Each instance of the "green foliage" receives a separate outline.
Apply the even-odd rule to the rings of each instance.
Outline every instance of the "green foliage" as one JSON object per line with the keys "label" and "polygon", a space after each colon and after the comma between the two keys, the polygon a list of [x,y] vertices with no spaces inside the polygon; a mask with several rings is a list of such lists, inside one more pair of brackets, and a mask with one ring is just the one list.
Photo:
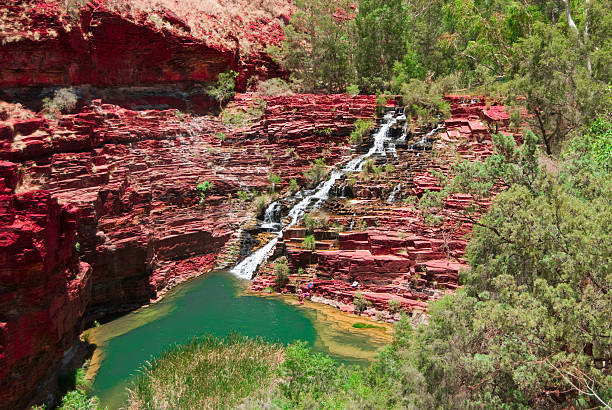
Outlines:
{"label": "green foliage", "polygon": [[270,188],[271,192],[275,192],[276,190],[276,186],[281,184],[282,180],[280,176],[275,174],[269,174],[268,179],[270,184]]}
{"label": "green foliage", "polygon": [[367,308],[371,306],[371,302],[367,299],[365,297],[361,292],[355,292],[354,296],[353,297],[353,303],[355,307],[356,310],[360,313],[367,309]]}
{"label": "green foliage", "polygon": [[185,345],[172,347],[159,357],[152,360],[138,373],[135,381],[129,391],[128,408],[151,409],[167,408],[184,409],[217,408],[234,408],[246,398],[258,392],[263,393],[270,389],[276,375],[276,370],[281,361],[283,348],[278,345],[268,343],[260,339],[251,339],[233,334],[221,340],[210,336],[199,339],[194,339]]}
{"label": "green foliage", "polygon": [[612,187],[601,182],[611,177],[597,157],[602,152],[600,143],[587,143],[604,139],[609,127],[597,122],[572,144],[567,164],[561,164],[561,173],[550,175],[540,168],[535,135],[527,133],[522,147],[516,147],[512,138],[495,136],[497,154],[482,163],[469,166],[463,162],[454,170],[456,177],[448,183],[458,190],[465,190],[480,198],[489,197],[487,191],[495,181],[503,181],[507,189],[496,197],[485,215],[480,219],[474,218],[473,238],[468,246],[467,255],[471,270],[462,274],[463,288],[456,294],[429,304],[429,323],[414,330],[405,325],[400,326],[393,346],[393,356],[423,377],[427,390],[440,407],[465,407],[481,406],[522,408],[569,407],[597,407],[612,400],[612,376],[601,366],[601,360],[612,352],[612,330],[608,324],[612,313],[612,302],[609,297],[612,275],[610,264],[612,252]]}
{"label": "green foliage", "polygon": [[301,246],[304,249],[311,250],[315,250],[316,248],[316,243],[315,239],[313,235],[307,235],[303,240]]}
{"label": "green foliage", "polygon": [[274,264],[274,272],[276,280],[276,285],[280,287],[285,286],[289,281],[289,277],[290,271],[287,258],[284,256],[277,259]]}
{"label": "green foliage", "polygon": [[227,134],[223,132],[220,132],[215,134],[216,138],[223,142],[227,138]]}
{"label": "green foliage", "polygon": [[395,313],[399,311],[401,308],[402,304],[400,300],[396,299],[389,299],[388,302],[388,309],[391,313]]}
{"label": "green foliage", "polygon": [[326,230],[329,226],[329,219],[325,216],[321,216],[317,217],[312,213],[306,213],[303,218],[303,223],[306,228],[306,234],[312,234],[315,229],[321,229]]}
{"label": "green foliage", "polygon": [[360,94],[360,90],[358,85],[354,84],[351,84],[346,87],[346,92],[347,94],[352,96],[356,96]]}
{"label": "green foliage", "polygon": [[43,109],[48,111],[49,115],[55,117],[62,113],[69,113],[75,110],[78,99],[75,90],[72,88],[62,88],[55,90],[53,98],[43,98]]}
{"label": "green foliage", "polygon": [[235,94],[235,79],[238,74],[230,69],[230,71],[219,74],[218,79],[215,85],[211,86],[207,91],[207,95],[215,100],[219,102],[220,108],[223,103],[231,99]]}
{"label": "green foliage", "polygon": [[246,202],[250,200],[251,198],[251,197],[248,192],[244,191],[238,191],[237,193],[238,199],[242,202]]}
{"label": "green foliage", "polygon": [[85,392],[81,390],[74,390],[69,392],[62,398],[62,402],[58,409],[61,410],[97,410],[101,408],[97,397],[91,397]]}
{"label": "green foliage", "polygon": [[351,133],[349,139],[350,143],[358,145],[362,143],[365,136],[369,133],[373,126],[373,121],[366,119],[357,119],[354,125],[354,129]]}
{"label": "green foliage", "polygon": [[315,162],[310,164],[310,168],[303,172],[304,176],[308,182],[309,186],[313,187],[319,184],[327,175],[327,168],[325,162],[323,158],[318,158]]}
{"label": "green foliage", "polygon": [[443,90],[437,83],[433,83],[416,79],[413,79],[401,86],[402,101],[406,109],[406,116],[416,119],[418,124],[437,123],[439,114],[443,118],[447,118],[450,114],[450,106],[447,102],[443,100]]}
{"label": "green foliage", "polygon": [[300,187],[297,182],[295,178],[291,178],[289,183],[288,192],[292,195],[296,193],[300,190]]}
{"label": "green foliage", "polygon": [[204,182],[201,182],[196,185],[196,189],[200,198],[200,204],[203,204],[206,198],[207,192],[211,189],[213,188],[213,184],[211,182],[207,181],[202,181]]}

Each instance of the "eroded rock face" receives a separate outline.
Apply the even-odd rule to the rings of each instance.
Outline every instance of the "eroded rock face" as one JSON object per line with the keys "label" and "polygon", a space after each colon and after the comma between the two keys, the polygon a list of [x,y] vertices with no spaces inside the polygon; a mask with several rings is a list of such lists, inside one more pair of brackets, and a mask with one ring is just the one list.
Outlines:
{"label": "eroded rock face", "polygon": [[[287,290],[294,291],[299,287],[317,300],[333,304],[345,310],[353,310],[353,302],[356,292],[361,292],[374,309],[366,310],[365,314],[374,315],[383,311],[383,318],[390,320],[398,317],[389,312],[389,300],[395,299],[403,310],[410,312],[427,310],[427,302],[457,289],[459,272],[468,267],[464,254],[472,224],[462,211],[475,203],[470,195],[456,194],[449,198],[438,216],[440,223],[428,221],[432,216],[410,205],[427,191],[439,191],[441,187],[433,172],[449,175],[451,165],[458,155],[467,160],[479,162],[493,153],[492,131],[508,132],[508,116],[503,106],[489,105],[484,97],[448,96],[452,110],[452,116],[435,136],[423,139],[426,130],[418,130],[403,137],[400,129],[390,131],[391,139],[385,156],[373,157],[374,164],[383,172],[348,176],[338,182],[337,197],[346,192],[351,194],[349,199],[335,198],[329,199],[318,213],[328,221],[329,229],[314,228],[315,250],[302,249],[302,240],[307,235],[306,227],[298,226],[285,229],[277,246],[286,252],[294,274],[291,279],[298,285],[290,285]],[[258,290],[276,286],[271,263],[253,283],[252,288]],[[489,203],[480,200],[479,209],[486,209]],[[514,135],[516,140],[520,142],[520,135]]]}
{"label": "eroded rock face", "polygon": [[92,270],[90,264],[78,260],[74,252],[76,231],[79,209],[69,205],[62,206],[48,191],[32,191],[22,194],[11,194],[16,178],[10,174],[16,170],[15,164],[0,163],[4,192],[0,197],[0,377],[3,387],[0,392],[0,407],[9,409],[23,407],[32,399],[31,395],[56,368],[64,355],[69,354],[82,329],[84,313],[91,294]]}
{"label": "eroded rock face", "polygon": [[[189,83],[209,83],[217,80],[218,74],[232,69],[238,73],[237,88],[245,91],[248,79],[255,76],[262,80],[282,74],[279,68],[263,50],[267,44],[277,44],[282,38],[282,27],[277,20],[263,18],[247,27],[240,27],[244,32],[234,34],[246,38],[247,42],[213,39],[214,25],[211,21],[210,35],[203,29],[196,36],[182,19],[169,9],[127,16],[115,10],[104,1],[94,1],[81,8],[79,14],[72,15],[59,7],[56,1],[38,1],[31,4],[17,0],[1,0],[0,4],[5,14],[0,19],[1,26],[0,33],[0,85],[6,98],[15,95],[8,89],[18,87],[50,87],[80,85],[91,85],[101,87],[118,87]],[[215,16],[206,15],[201,18],[217,22]],[[17,93],[23,98],[28,91],[21,89]]]}
{"label": "eroded rock face", "polygon": [[[10,118],[0,123],[0,189],[2,201],[0,254],[2,259],[0,298],[0,352],[4,353],[2,367],[3,405],[19,407],[21,399],[28,396],[76,339],[84,321],[136,307],[155,299],[178,283],[236,259],[241,227],[253,223],[252,203],[239,201],[236,193],[268,190],[270,173],[282,176],[281,190],[285,190],[291,177],[304,182],[303,172],[316,158],[325,158],[329,165],[350,158],[352,149],[345,142],[355,119],[373,116],[376,97],[297,95],[288,97],[265,98],[263,116],[246,121],[241,128],[228,127],[215,117],[188,115],[175,111],[133,111],[96,100],[77,113],[50,120],[36,115],[31,118]],[[250,107],[256,96],[251,94],[236,95],[237,109]],[[202,201],[195,186],[203,180],[213,184]]]}

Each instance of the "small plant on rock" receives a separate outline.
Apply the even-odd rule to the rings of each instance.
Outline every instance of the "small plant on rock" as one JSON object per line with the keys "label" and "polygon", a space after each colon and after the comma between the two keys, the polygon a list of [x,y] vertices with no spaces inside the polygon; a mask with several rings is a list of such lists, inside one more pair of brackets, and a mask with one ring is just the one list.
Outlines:
{"label": "small plant on rock", "polygon": [[197,184],[196,189],[199,195],[200,199],[199,204],[203,204],[205,200],[207,192],[211,189],[213,188],[213,184],[208,181],[204,181]]}
{"label": "small plant on rock", "polygon": [[301,245],[303,249],[311,250],[315,250],[316,248],[316,243],[315,239],[313,235],[307,235],[303,240]]}
{"label": "small plant on rock", "polygon": [[311,187],[313,187],[320,183],[327,175],[327,168],[325,162],[323,158],[318,158],[313,164],[312,162],[308,171],[304,171],[304,175],[308,182]]}
{"label": "small plant on rock", "polygon": [[54,117],[58,117],[62,113],[68,113],[74,110],[76,106],[78,99],[74,89],[70,88],[62,88],[55,91],[53,98],[43,98],[43,109],[48,111],[49,115]]}
{"label": "small plant on rock", "polygon": [[219,107],[221,108],[223,103],[231,99],[235,94],[235,79],[238,75],[235,71],[231,70],[224,73],[219,74],[217,83],[213,86],[208,89],[207,93],[210,97],[219,102]]}
{"label": "small plant on rock", "polygon": [[276,186],[281,184],[282,180],[280,176],[275,174],[270,174],[268,178],[271,186],[270,187],[271,192],[275,192],[276,190]]}
{"label": "small plant on rock", "polygon": [[292,178],[289,183],[288,192],[292,195],[296,193],[300,190],[300,187],[297,182],[295,178]]}
{"label": "small plant on rock", "polygon": [[349,143],[358,145],[363,142],[363,138],[368,134],[371,129],[373,124],[372,120],[359,119],[354,123],[355,129],[351,133],[349,139]]}
{"label": "small plant on rock", "polygon": [[401,308],[402,304],[400,300],[396,299],[389,299],[388,302],[388,308],[389,312],[393,313],[397,313]]}

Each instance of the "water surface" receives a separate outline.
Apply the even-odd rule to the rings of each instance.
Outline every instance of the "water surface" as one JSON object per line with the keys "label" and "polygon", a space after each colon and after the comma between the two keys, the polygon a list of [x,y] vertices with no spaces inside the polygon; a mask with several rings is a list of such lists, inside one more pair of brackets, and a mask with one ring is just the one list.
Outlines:
{"label": "water surface", "polygon": [[99,366],[92,392],[99,397],[103,405],[112,410],[122,406],[126,397],[126,388],[136,371],[153,356],[158,355],[170,345],[185,342],[194,337],[209,334],[223,337],[232,331],[252,337],[260,336],[270,341],[287,344],[299,340],[307,341],[315,350],[328,354],[344,363],[365,364],[372,360],[387,340],[374,333],[336,326],[331,316],[311,308],[300,308],[277,298],[266,298],[242,294],[248,282],[239,280],[225,272],[215,272],[180,286],[156,304],[143,308],[89,331],[90,340],[99,346],[92,359],[92,368]]}

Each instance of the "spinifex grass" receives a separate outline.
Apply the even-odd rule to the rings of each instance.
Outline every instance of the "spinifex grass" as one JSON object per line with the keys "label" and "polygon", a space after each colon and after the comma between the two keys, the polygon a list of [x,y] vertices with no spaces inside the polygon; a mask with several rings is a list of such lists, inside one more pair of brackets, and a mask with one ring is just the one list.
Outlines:
{"label": "spinifex grass", "polygon": [[128,409],[196,409],[233,407],[254,392],[269,388],[273,383],[277,368],[283,359],[283,349],[281,345],[271,344],[261,339],[251,339],[237,335],[231,335],[223,339],[208,336],[194,339],[185,345],[172,347],[160,357],[147,364],[135,381],[129,392]]}

